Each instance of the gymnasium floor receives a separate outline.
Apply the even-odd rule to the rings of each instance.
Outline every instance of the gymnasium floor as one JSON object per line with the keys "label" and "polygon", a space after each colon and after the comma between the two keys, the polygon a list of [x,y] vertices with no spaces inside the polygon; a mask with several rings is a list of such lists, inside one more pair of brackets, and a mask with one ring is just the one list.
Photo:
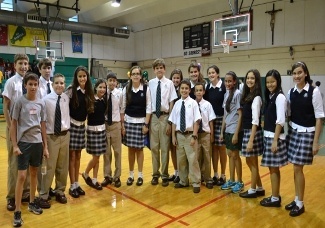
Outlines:
{"label": "gymnasium floor", "polygon": [[[86,196],[75,199],[66,194],[69,202],[65,205],[60,204],[53,200],[51,209],[46,209],[42,215],[35,215],[27,211],[27,204],[23,204],[22,215],[24,222],[23,227],[124,227],[240,227],[325,227],[325,202],[324,198],[325,174],[325,136],[324,131],[321,137],[321,148],[319,154],[315,157],[313,166],[305,166],[306,186],[305,202],[306,212],[302,215],[295,218],[290,217],[283,206],[292,200],[294,196],[293,177],[292,165],[285,166],[281,170],[282,179],[281,184],[282,208],[265,208],[258,205],[261,198],[253,199],[242,199],[238,195],[223,191],[216,187],[211,190],[202,185],[200,194],[193,194],[192,188],[180,189],[174,189],[172,184],[165,188],[160,185],[154,186],[150,185],[151,175],[151,155],[149,150],[145,148],[144,179],[144,186],[126,186],[126,180],[128,176],[127,149],[123,146],[121,187],[108,186],[101,191],[97,191],[87,186],[81,176],[79,180],[83,188],[86,192]],[[0,204],[0,227],[12,227],[13,213],[6,210],[7,152],[5,142],[5,125],[4,120],[0,118],[0,177],[0,191],[1,195]],[[268,169],[261,166],[260,173],[267,197],[271,191]],[[243,179],[245,183],[245,189],[249,188],[250,173],[243,159]],[[83,152],[80,173],[84,170],[90,158],[87,153]],[[103,180],[101,160],[99,175],[99,181]],[[170,161],[169,172],[173,171]],[[227,169],[226,174],[230,174]]]}

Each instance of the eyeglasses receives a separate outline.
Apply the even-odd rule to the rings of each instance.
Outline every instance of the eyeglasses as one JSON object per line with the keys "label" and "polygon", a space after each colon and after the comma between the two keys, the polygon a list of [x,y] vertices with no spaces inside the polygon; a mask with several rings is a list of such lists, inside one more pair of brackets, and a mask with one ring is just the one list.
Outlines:
{"label": "eyeglasses", "polygon": [[138,73],[132,73],[131,76],[140,76],[142,74]]}

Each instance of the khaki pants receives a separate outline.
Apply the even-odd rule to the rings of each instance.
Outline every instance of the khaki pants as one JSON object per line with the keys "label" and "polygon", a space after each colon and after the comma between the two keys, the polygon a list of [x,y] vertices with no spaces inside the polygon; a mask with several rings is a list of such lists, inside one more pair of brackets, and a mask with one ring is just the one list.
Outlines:
{"label": "khaki pants", "polygon": [[177,145],[177,161],[180,180],[180,184],[184,185],[188,185],[188,178],[190,178],[191,183],[193,187],[200,187],[200,177],[201,175],[198,161],[197,156],[197,142],[192,146],[191,147],[190,142],[192,138],[191,134],[184,135],[180,133],[176,133],[178,134],[176,135],[178,144]]}
{"label": "khaki pants", "polygon": [[69,164],[69,150],[70,132],[67,132],[67,134],[62,136],[52,135],[47,135],[47,141],[48,145],[49,157],[47,160],[47,174],[42,177],[41,168],[39,168],[38,173],[38,191],[41,198],[46,199],[48,198],[49,190],[52,184],[55,175],[55,187],[54,189],[57,194],[63,195],[67,185],[67,181]]}
{"label": "khaki pants", "polygon": [[[159,119],[157,117],[154,113],[151,117],[150,132],[150,147],[152,156],[153,176],[153,177],[157,177],[168,178],[169,176],[168,172],[169,158],[170,135],[166,135],[166,129],[168,125],[167,121],[168,119],[168,115],[161,115]],[[161,162],[161,166],[160,168],[160,161]],[[159,170],[161,168],[161,173]]]}
{"label": "khaki pants", "polygon": [[198,160],[200,167],[201,173],[203,176],[205,183],[210,182],[212,181],[211,174],[211,155],[212,151],[210,139],[210,133],[199,133],[198,136]]}
{"label": "khaki pants", "polygon": [[[122,140],[121,133],[121,122],[113,122],[113,124],[109,126],[110,125],[104,124],[106,125],[107,147],[106,153],[105,153],[103,157],[103,161],[104,177],[107,177],[120,178],[121,174],[121,153],[122,151],[121,146],[122,148],[121,141]],[[113,147],[115,163],[115,169],[114,174],[112,177],[112,170],[111,166],[112,160],[112,149]]]}
{"label": "khaki pants", "polygon": [[[8,155],[8,159],[7,180],[7,194],[6,198],[9,199],[14,199],[15,197],[15,191],[17,178],[18,172],[18,167],[17,156],[13,154],[13,146],[10,137],[10,133],[8,127],[6,130],[6,140]],[[29,173],[29,169],[27,169],[27,176],[24,184],[23,197],[24,199],[29,193],[30,185],[29,187],[30,180]]]}

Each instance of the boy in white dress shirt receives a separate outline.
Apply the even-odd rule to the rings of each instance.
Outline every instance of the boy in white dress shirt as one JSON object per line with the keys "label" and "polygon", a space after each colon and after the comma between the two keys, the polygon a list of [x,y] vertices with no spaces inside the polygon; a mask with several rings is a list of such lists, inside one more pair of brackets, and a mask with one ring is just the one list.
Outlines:
{"label": "boy in white dress shirt", "polygon": [[[117,78],[115,73],[111,72],[107,74],[107,81],[108,91],[107,95],[108,101],[107,100],[108,106],[107,114],[105,119],[107,142],[107,150],[103,157],[104,179],[100,186],[104,187],[114,182],[114,186],[118,188],[121,186],[120,175],[121,177],[121,154],[122,150],[121,141],[121,123],[120,110],[122,103],[122,91],[116,88],[117,82]],[[112,175],[112,170],[111,166],[112,160],[112,149],[114,150],[115,168],[114,175]],[[111,98],[111,107],[109,107],[110,100]]]}
{"label": "boy in white dress shirt", "polygon": [[159,177],[163,178],[162,179],[162,186],[165,187],[169,185],[169,176],[168,172],[169,158],[169,151],[171,128],[170,124],[168,124],[168,117],[174,105],[174,101],[177,97],[176,91],[173,82],[169,79],[165,77],[165,63],[163,59],[156,59],[152,65],[156,78],[149,80],[149,86],[151,94],[152,108],[152,113],[150,125],[150,147],[152,155],[153,174],[152,175],[153,177],[151,183],[153,185],[157,185]]}
{"label": "boy in white dress shirt", "polygon": [[177,160],[179,171],[180,182],[175,184],[174,188],[183,188],[188,186],[189,184],[188,178],[190,178],[194,193],[200,193],[200,180],[201,174],[197,157],[197,144],[199,124],[201,120],[201,115],[199,110],[198,103],[189,96],[191,89],[191,85],[189,81],[185,80],[180,83],[180,90],[181,98],[176,102],[174,107],[169,118],[169,121],[172,122],[172,139],[173,145],[177,146]]}

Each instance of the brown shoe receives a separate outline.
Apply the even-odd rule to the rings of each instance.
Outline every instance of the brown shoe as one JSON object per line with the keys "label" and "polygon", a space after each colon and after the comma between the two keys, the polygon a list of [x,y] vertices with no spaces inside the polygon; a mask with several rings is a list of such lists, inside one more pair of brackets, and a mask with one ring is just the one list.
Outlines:
{"label": "brown shoe", "polygon": [[66,204],[67,203],[67,199],[65,195],[63,194],[64,195],[60,195],[58,192],[56,195],[56,201],[62,204]]}
{"label": "brown shoe", "polygon": [[7,202],[7,210],[10,211],[14,211],[16,208],[15,203],[15,199],[11,198],[13,199],[8,199]]}
{"label": "brown shoe", "polygon": [[40,198],[38,198],[37,202],[40,208],[45,209],[49,209],[51,206],[50,202],[46,199]]}

